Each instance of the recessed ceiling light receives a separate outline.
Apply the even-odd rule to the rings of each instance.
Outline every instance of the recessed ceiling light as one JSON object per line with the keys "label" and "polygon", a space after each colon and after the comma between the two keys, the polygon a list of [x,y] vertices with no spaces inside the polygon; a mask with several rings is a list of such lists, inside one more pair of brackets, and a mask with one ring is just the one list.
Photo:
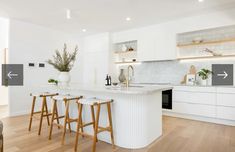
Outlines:
{"label": "recessed ceiling light", "polygon": [[198,2],[204,2],[204,0],[198,0]]}
{"label": "recessed ceiling light", "polygon": [[84,32],[88,31],[86,29],[82,29],[83,33]]}
{"label": "recessed ceiling light", "polygon": [[71,10],[67,9],[66,11],[66,15],[67,19],[71,19]]}
{"label": "recessed ceiling light", "polygon": [[132,18],[128,17],[127,16],[126,21],[130,21],[131,19]]}

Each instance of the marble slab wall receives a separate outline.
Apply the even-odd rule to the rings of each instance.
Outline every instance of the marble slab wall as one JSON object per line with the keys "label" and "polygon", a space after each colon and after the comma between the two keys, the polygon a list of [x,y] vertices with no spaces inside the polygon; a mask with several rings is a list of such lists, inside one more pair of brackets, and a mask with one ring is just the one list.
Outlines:
{"label": "marble slab wall", "polygon": [[135,65],[134,67],[135,71],[133,82],[138,83],[165,83],[180,84],[185,74],[188,73],[189,69],[191,65],[194,65],[198,71],[202,68],[206,68],[211,70],[212,63],[213,64],[235,64],[235,59],[231,59],[229,60],[225,58],[218,60],[192,60],[172,61],[152,62],[145,62],[139,65]]}

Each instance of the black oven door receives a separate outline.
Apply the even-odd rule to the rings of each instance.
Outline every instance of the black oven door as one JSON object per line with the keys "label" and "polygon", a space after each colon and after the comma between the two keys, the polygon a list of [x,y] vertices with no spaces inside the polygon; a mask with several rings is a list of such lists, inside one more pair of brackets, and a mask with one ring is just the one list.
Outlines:
{"label": "black oven door", "polygon": [[165,109],[172,109],[172,90],[165,90],[167,91],[162,91],[162,108]]}

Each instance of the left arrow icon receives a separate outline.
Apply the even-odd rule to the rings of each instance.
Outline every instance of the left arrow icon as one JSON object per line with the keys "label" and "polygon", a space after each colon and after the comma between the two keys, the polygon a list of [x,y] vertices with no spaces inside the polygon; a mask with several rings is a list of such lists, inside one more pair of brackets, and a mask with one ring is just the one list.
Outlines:
{"label": "left arrow icon", "polygon": [[12,73],[12,71],[10,71],[7,75],[11,80],[13,76],[14,77],[17,77],[19,75],[17,74]]}

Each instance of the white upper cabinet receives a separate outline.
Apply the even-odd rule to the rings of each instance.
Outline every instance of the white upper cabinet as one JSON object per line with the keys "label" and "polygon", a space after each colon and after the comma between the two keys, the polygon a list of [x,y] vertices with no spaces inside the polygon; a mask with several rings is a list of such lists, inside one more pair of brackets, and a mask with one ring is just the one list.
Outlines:
{"label": "white upper cabinet", "polygon": [[138,44],[138,60],[141,61],[155,61],[168,60],[172,60],[176,59],[176,37],[173,31],[172,31],[166,27],[162,26],[155,26],[151,27],[143,28],[140,30],[140,34]]}

